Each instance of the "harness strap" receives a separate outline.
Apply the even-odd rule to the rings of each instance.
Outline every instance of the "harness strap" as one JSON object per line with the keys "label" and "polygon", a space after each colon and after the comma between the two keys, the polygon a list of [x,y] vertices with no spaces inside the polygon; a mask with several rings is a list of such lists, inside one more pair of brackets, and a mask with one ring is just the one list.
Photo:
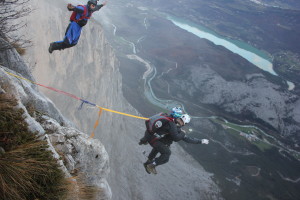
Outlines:
{"label": "harness strap", "polygon": [[156,140],[160,139],[156,137],[154,138],[148,143],[153,144],[157,141]]}
{"label": "harness strap", "polygon": [[82,20],[85,19],[90,19],[90,18],[92,14],[91,12],[90,16],[87,16],[87,11],[88,13],[87,7],[84,5],[77,5],[83,7],[84,11],[82,15],[79,19],[76,19],[77,13],[78,12],[74,11],[73,12],[70,18],[70,21],[75,21],[77,23]]}

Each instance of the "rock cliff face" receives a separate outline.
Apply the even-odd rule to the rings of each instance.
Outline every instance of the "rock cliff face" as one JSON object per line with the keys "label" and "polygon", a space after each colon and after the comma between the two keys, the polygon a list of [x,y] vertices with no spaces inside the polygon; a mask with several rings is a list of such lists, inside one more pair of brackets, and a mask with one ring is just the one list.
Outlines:
{"label": "rock cliff face", "polygon": [[[92,18],[84,28],[79,43],[75,47],[61,51],[55,51],[51,54],[48,53],[48,47],[50,42],[61,40],[67,26],[69,14],[66,8],[67,2],[56,0],[50,1],[32,0],[31,3],[36,10],[27,18],[27,35],[32,39],[34,46],[27,50],[26,60],[33,69],[33,73],[38,82],[73,94],[101,106],[130,114],[139,115],[135,109],[124,99],[121,88],[122,78],[119,72],[119,63],[116,59],[113,50],[105,39],[101,26]],[[159,176],[151,176],[145,172],[142,164],[146,159],[143,153],[146,149],[148,154],[150,147],[141,146],[137,144],[144,131],[144,121],[115,114],[104,111],[100,119],[100,123],[96,131],[95,137],[103,143],[110,157],[110,172],[108,180],[112,193],[112,199],[222,199],[219,188],[212,180],[213,175],[208,173],[193,159],[176,144],[172,146],[172,154],[170,162],[165,165],[158,167]],[[41,89],[56,105],[66,117],[72,121],[76,127],[88,134],[91,132],[96,119],[98,110],[93,107],[86,105],[78,111],[79,102],[54,92]],[[90,164],[91,169],[86,166],[86,171],[97,171],[99,167],[107,165],[96,162]],[[60,140],[61,136],[56,134],[53,140]],[[92,181],[97,181],[97,177],[90,177]],[[96,156],[94,153],[86,151],[90,155]],[[101,11],[97,14],[101,16]],[[70,158],[70,163],[74,162]]]}
{"label": "rock cliff face", "polygon": [[[106,179],[109,172],[108,163],[108,155],[103,145],[97,140],[93,139],[89,139],[87,135],[72,127],[70,122],[64,118],[60,112],[52,102],[52,101],[39,92],[37,86],[28,81],[19,79],[7,73],[12,73],[34,81],[32,76],[26,65],[15,50],[8,50],[4,52],[0,52],[0,62],[4,64],[0,67],[0,74],[1,78],[0,83],[0,93],[5,93],[12,96],[18,100],[18,108],[24,110],[24,119],[28,124],[29,130],[37,133],[48,142],[50,148],[68,178],[82,173],[82,179],[84,183],[97,189],[95,195],[104,199],[111,199],[111,191]],[[72,199],[80,199],[77,192],[75,190],[72,195]],[[97,168],[91,167],[95,165],[99,166]],[[62,153],[62,158],[57,152]],[[76,178],[72,179],[77,182]]]}

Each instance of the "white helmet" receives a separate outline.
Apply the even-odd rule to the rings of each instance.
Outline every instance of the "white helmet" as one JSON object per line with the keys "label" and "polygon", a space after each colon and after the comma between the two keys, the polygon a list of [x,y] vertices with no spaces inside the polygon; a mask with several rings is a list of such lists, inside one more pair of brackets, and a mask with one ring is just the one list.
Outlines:
{"label": "white helmet", "polygon": [[191,118],[188,114],[184,114],[179,118],[181,119],[183,119],[181,120],[185,123],[183,124],[188,124],[190,122]]}

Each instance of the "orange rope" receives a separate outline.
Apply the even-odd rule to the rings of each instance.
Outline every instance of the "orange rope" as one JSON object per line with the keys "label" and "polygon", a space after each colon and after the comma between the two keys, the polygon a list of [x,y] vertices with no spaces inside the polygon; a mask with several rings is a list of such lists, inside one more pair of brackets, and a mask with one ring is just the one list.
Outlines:
{"label": "orange rope", "polygon": [[90,138],[94,138],[95,134],[95,131],[97,127],[99,124],[99,120],[102,113],[102,108],[100,108],[98,113],[98,117],[94,125],[94,128],[92,133],[90,137]]}

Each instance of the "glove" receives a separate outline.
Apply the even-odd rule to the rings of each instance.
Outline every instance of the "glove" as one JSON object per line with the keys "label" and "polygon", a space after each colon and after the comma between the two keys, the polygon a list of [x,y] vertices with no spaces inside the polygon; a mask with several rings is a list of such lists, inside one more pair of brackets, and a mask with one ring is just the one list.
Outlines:
{"label": "glove", "polygon": [[209,144],[209,140],[207,139],[202,139],[201,142],[201,144]]}
{"label": "glove", "polygon": [[148,142],[147,141],[139,140],[141,141],[137,144],[142,145],[147,145]]}

